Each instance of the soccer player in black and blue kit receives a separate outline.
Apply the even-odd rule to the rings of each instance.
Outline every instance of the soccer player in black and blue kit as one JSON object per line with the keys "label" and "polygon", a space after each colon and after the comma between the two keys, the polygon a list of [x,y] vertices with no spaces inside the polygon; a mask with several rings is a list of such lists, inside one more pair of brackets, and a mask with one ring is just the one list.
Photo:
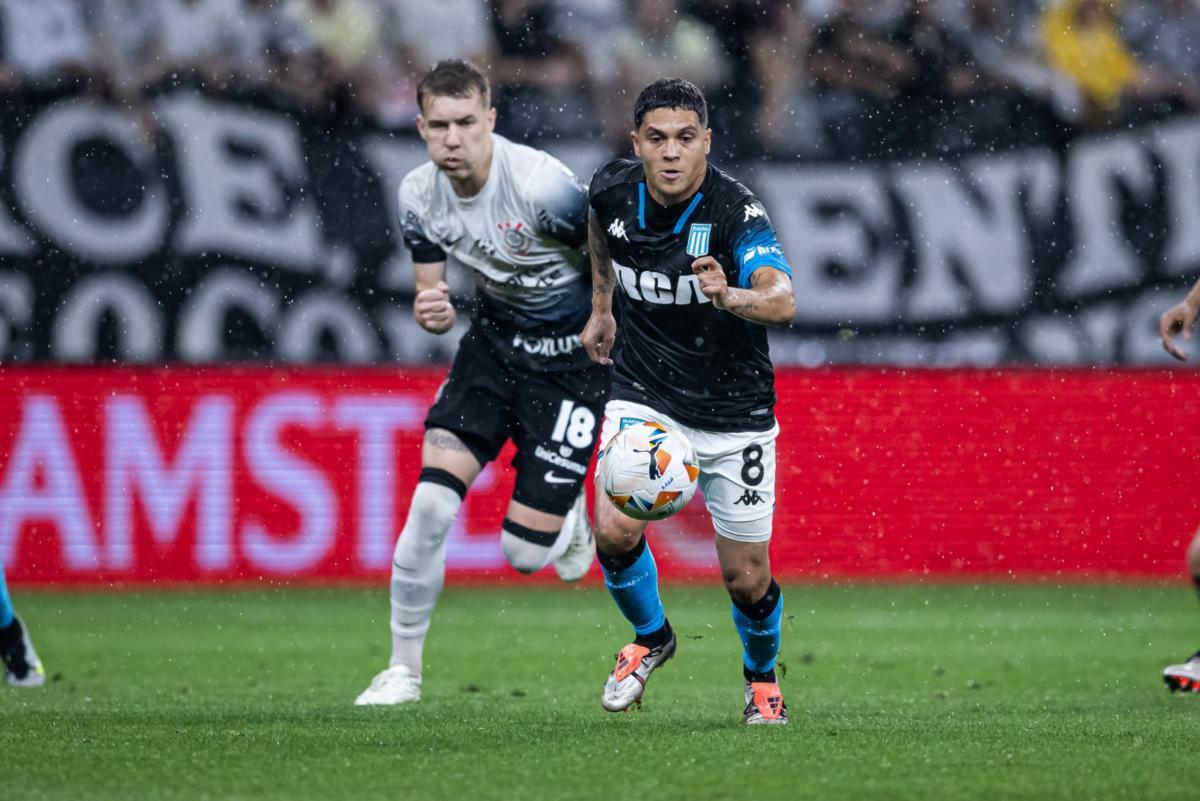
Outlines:
{"label": "soccer player in black and blue kit", "polygon": [[[747,724],[786,724],[787,715],[775,673],[783,600],[780,588],[771,575],[768,552],[774,505],[776,419],[774,381],[765,325],[790,323],[795,311],[791,272],[763,206],[747,188],[706,162],[711,145],[705,98],[692,83],[674,78],[656,81],[641,92],[635,104],[632,138],[637,160],[615,160],[598,169],[590,185],[589,245],[592,253],[593,310],[581,339],[593,361],[613,366],[612,387],[601,434],[601,448],[621,427],[649,420],[683,432],[695,447],[701,472],[699,482],[716,531],[717,553],[742,649]],[[602,693],[602,705],[618,712],[640,701],[648,676],[674,654],[677,642],[659,597],[656,566],[644,533],[647,523],[627,517],[598,493],[594,526],[598,555],[609,591],[635,631],[634,641],[622,649]]]}

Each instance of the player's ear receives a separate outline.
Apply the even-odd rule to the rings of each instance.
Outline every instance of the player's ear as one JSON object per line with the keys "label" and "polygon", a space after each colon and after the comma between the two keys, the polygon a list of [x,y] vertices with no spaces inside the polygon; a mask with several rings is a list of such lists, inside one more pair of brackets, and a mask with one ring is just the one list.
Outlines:
{"label": "player's ear", "polygon": [[427,128],[427,123],[422,114],[418,114],[416,118],[416,124],[419,135],[423,140],[428,141]]}
{"label": "player's ear", "polygon": [[635,130],[630,132],[631,139],[635,156],[639,158],[641,157],[640,150],[640,141],[637,130]]}
{"label": "player's ear", "polygon": [[486,117],[488,129],[489,133],[493,131],[494,129],[497,116],[496,108],[492,105],[488,110]]}
{"label": "player's ear", "polygon": [[706,156],[709,155],[711,149],[712,135],[711,128],[706,128],[704,132],[704,152]]}

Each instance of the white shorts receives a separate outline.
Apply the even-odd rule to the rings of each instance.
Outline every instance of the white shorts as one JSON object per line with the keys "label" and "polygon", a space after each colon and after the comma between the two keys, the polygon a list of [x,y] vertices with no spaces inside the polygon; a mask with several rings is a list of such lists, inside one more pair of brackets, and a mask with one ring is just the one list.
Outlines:
{"label": "white shorts", "polygon": [[718,535],[741,542],[762,542],[770,539],[775,501],[776,441],[780,429],[777,423],[770,430],[746,432],[715,432],[702,430],[680,424],[667,415],[641,404],[619,400],[609,400],[605,407],[605,417],[600,437],[601,450],[620,429],[642,421],[651,421],[682,432],[693,445],[699,462],[700,472],[698,483]]}

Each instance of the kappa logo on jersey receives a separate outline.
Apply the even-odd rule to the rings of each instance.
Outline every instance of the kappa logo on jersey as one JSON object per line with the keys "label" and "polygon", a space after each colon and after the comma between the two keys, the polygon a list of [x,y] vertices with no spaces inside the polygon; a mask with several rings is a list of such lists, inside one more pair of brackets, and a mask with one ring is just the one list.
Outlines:
{"label": "kappa logo on jersey", "polygon": [[686,253],[693,257],[700,257],[708,254],[711,231],[712,225],[695,223],[690,226],[686,247]]}
{"label": "kappa logo on jersey", "polygon": [[502,241],[510,253],[517,256],[523,256],[527,254],[533,245],[533,238],[524,228],[524,223],[520,221],[514,223],[510,221],[505,221],[497,226],[502,232]]}
{"label": "kappa logo on jersey", "polygon": [[750,506],[754,506],[764,502],[763,497],[755,490],[746,489],[740,497],[734,501],[734,505],[740,504]]}
{"label": "kappa logo on jersey", "polygon": [[632,299],[659,305],[686,305],[712,303],[710,299],[699,290],[699,278],[694,274],[674,276],[655,271],[640,271],[613,262],[619,283],[626,294]]}
{"label": "kappa logo on jersey", "polygon": [[760,217],[765,217],[765,209],[759,204],[747,204],[744,208],[744,217],[743,222],[748,221],[753,218]]}
{"label": "kappa logo on jersey", "polygon": [[628,242],[628,238],[623,221],[619,219],[614,219],[608,230],[608,234],[615,239],[623,239]]}

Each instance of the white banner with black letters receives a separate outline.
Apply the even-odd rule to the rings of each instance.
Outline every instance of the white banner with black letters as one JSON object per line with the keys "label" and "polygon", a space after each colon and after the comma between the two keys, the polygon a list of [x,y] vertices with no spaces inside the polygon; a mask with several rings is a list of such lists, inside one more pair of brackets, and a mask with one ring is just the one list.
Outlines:
{"label": "white banner with black letters", "polygon": [[[132,113],[80,97],[14,96],[0,122],[0,360],[8,362],[417,362],[445,362],[457,338],[428,336],[410,318],[412,278],[396,220],[396,190],[403,175],[426,158],[421,141],[354,124],[332,129],[255,102],[176,91],[153,101],[159,130],[152,136]],[[760,193],[796,274],[797,316],[792,327],[772,331],[772,353],[778,364],[846,363],[950,365],[1037,364],[1153,364],[1167,360],[1157,341],[1156,320],[1200,273],[1200,119],[1182,118],[1106,135],[1075,139],[1065,150],[1025,149],[907,163],[785,163],[726,165]],[[549,147],[585,178],[606,153],[594,145]],[[458,271],[452,286],[469,294],[470,280]]]}

